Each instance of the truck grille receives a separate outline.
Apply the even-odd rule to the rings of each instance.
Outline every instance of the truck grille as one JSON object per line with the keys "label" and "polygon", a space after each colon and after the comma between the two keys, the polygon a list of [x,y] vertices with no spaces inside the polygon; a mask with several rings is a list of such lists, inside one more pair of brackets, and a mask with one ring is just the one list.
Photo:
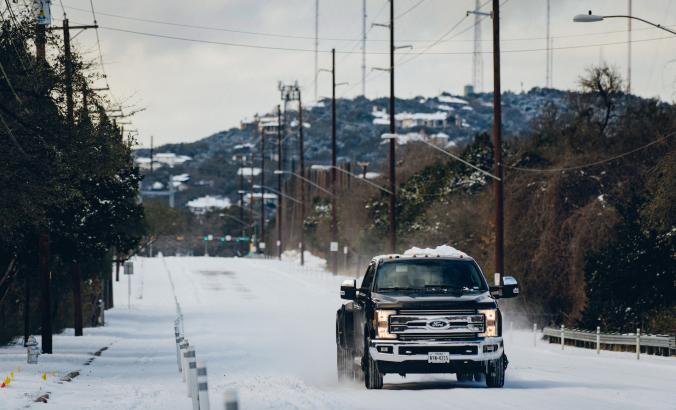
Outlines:
{"label": "truck grille", "polygon": [[473,311],[468,311],[402,311],[395,315],[390,316],[389,331],[394,334],[398,334],[402,340],[407,336],[414,336],[418,339],[427,336],[439,337],[456,335],[462,337],[476,337],[476,334],[484,332],[485,321],[484,316]]}

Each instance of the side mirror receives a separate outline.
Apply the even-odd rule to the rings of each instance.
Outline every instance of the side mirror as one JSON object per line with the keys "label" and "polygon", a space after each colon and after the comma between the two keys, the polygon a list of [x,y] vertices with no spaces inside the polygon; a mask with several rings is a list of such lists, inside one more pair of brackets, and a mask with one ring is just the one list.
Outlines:
{"label": "side mirror", "polygon": [[513,298],[519,296],[519,288],[517,280],[511,276],[505,276],[503,279],[503,284],[500,286],[490,286],[490,290],[491,296],[497,299],[500,298]]}
{"label": "side mirror", "polygon": [[519,296],[519,288],[517,280],[511,276],[505,276],[503,280],[502,293],[501,298],[513,298]]}
{"label": "side mirror", "polygon": [[341,299],[350,300],[354,300],[356,297],[356,280],[352,279],[353,280],[346,280],[342,282],[340,289],[340,295]]}

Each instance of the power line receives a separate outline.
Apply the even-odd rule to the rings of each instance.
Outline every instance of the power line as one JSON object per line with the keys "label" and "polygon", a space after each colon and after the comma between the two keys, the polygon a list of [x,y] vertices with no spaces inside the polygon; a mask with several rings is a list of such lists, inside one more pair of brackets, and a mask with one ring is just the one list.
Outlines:
{"label": "power line", "polygon": [[610,162],[632,154],[647,148],[651,146],[666,140],[675,135],[676,135],[676,131],[665,136],[642,146],[618,155],[609,158],[578,166],[557,168],[543,169],[529,168],[505,165],[508,168],[519,171],[537,173],[563,172],[581,169],[595,166]]}
{"label": "power line", "polygon": [[427,0],[419,0],[419,1],[401,13],[399,15],[395,16],[395,20],[399,19],[405,16],[422,4],[422,3]]}
{"label": "power line", "polygon": [[[186,28],[210,31],[218,31],[265,37],[297,39],[314,41],[316,37],[304,35],[269,32],[262,32],[221,27],[181,23],[168,21],[101,12],[99,10],[98,15],[133,21]],[[574,34],[555,36],[550,38],[586,37],[590,36],[623,33],[627,33],[627,30],[615,30],[593,33]],[[320,42],[321,41],[362,42],[362,39],[334,37],[319,37]],[[520,41],[541,40],[547,37],[521,37],[519,38],[509,38],[501,39],[502,42],[513,41]],[[437,41],[438,40],[420,39],[402,39],[401,42],[416,42],[425,43]],[[452,41],[463,42],[471,42],[475,40],[467,39],[445,39],[440,42],[448,42]],[[69,6],[68,9],[83,12],[90,13],[90,10]],[[390,40],[380,39],[368,39],[367,42],[387,42]],[[633,29],[633,31],[646,30],[650,30],[653,28],[643,28],[639,29]],[[489,38],[481,42],[491,42]],[[664,26],[667,27],[676,27],[676,26]],[[403,13],[399,16],[403,17]]]}
{"label": "power line", "polygon": [[[244,48],[299,52],[314,52],[314,49],[308,48],[302,48],[271,46],[200,39],[132,30],[114,27],[99,25],[99,28],[107,30],[149,37],[161,38],[189,42]],[[414,53],[410,59],[399,64],[401,65],[405,64],[421,55],[466,55],[473,54],[473,51],[427,51],[433,46],[443,40],[439,40],[427,47],[422,52]],[[585,44],[557,47],[553,47],[552,50],[563,50],[572,49],[593,48],[603,46],[622,45],[626,45],[626,39],[625,41]],[[514,49],[502,50],[501,53],[514,53],[537,52],[545,51],[547,48],[524,48],[520,49]],[[674,38],[666,36],[635,40],[631,43],[665,40]],[[336,50],[336,54],[360,54],[361,52],[357,52],[353,50]],[[366,53],[370,55],[387,55],[388,51],[375,51]],[[455,35],[459,35],[474,27],[473,25],[466,28]],[[319,53],[329,54],[332,50],[318,50]],[[491,54],[493,51],[483,51],[482,54]],[[509,0],[505,0],[502,4],[504,4]]]}

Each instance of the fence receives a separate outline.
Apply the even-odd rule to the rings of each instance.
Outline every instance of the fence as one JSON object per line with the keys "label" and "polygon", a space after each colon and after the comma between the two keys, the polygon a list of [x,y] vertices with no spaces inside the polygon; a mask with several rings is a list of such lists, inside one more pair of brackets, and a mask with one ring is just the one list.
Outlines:
{"label": "fence", "polygon": [[639,329],[634,333],[623,334],[617,333],[601,333],[599,328],[595,331],[597,332],[577,329],[566,329],[562,325],[560,328],[546,327],[543,330],[543,338],[548,340],[551,343],[561,343],[562,350],[566,344],[573,346],[587,348],[595,348],[599,354],[601,350],[622,351],[629,351],[636,352],[638,360],[641,353],[654,355],[669,356],[676,355],[676,338],[672,336],[641,334]]}

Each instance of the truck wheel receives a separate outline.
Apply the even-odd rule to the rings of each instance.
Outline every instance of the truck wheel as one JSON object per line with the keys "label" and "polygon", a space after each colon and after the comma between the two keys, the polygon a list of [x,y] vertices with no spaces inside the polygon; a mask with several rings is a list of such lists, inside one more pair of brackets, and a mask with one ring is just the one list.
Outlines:
{"label": "truck wheel", "polygon": [[379,371],[378,367],[377,362],[373,360],[367,351],[367,363],[366,368],[364,373],[365,385],[367,389],[382,389],[383,385],[383,374]]}
{"label": "truck wheel", "polygon": [[456,373],[457,382],[461,382],[472,381],[473,379],[473,374],[471,373],[464,372],[460,372]]}
{"label": "truck wheel", "polygon": [[486,383],[487,387],[492,388],[501,388],[504,386],[505,374],[505,366],[504,355],[497,359],[489,362],[487,368],[486,379]]}

